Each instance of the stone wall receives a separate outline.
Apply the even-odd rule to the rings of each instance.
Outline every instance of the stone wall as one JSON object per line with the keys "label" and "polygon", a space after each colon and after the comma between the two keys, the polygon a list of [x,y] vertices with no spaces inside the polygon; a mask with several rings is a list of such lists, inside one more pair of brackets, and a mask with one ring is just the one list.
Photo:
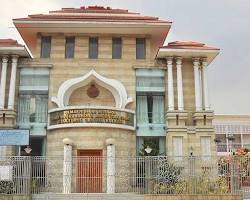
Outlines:
{"label": "stone wall", "polygon": [[243,200],[243,196],[241,195],[146,195],[144,199],[147,200]]}
{"label": "stone wall", "polygon": [[0,200],[31,200],[32,199],[31,196],[25,195],[10,195],[0,194]]}

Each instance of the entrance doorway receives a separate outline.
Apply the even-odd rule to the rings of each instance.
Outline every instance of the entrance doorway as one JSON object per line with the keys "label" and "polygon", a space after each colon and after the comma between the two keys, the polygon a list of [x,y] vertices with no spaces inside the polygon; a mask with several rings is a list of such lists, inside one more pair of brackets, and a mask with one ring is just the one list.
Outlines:
{"label": "entrance doorway", "polygon": [[102,150],[78,150],[77,153],[77,181],[76,179],[77,185],[77,192],[82,193],[101,193],[102,191],[103,171],[103,165]]}

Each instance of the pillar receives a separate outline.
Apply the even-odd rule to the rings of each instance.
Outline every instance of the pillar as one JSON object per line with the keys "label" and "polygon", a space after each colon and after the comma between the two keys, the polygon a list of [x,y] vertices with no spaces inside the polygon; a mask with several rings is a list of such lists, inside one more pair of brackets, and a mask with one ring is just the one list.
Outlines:
{"label": "pillar", "polygon": [[199,60],[198,58],[194,58],[193,61],[194,74],[195,90],[195,103],[196,111],[201,111],[202,109],[201,92],[200,80],[199,65]]}
{"label": "pillar", "polygon": [[115,140],[111,138],[110,138],[106,140],[107,150],[107,193],[110,194],[115,193]]}
{"label": "pillar", "polygon": [[205,110],[209,110],[210,108],[209,100],[208,91],[207,73],[207,63],[206,58],[203,58],[202,61],[202,83],[203,89],[202,87],[203,91],[203,97]]}
{"label": "pillar", "polygon": [[15,96],[16,80],[16,74],[17,66],[18,56],[12,56],[12,66],[11,73],[10,86],[9,90],[8,105],[8,109],[14,109]]}
{"label": "pillar", "polygon": [[5,56],[3,57],[2,58],[2,69],[1,74],[0,89],[0,109],[4,109],[5,103],[5,94],[6,82],[7,70],[8,58],[9,57]]}
{"label": "pillar", "polygon": [[173,77],[172,62],[173,58],[171,57],[167,57],[167,61],[168,77],[168,110],[170,111],[174,110],[174,94],[173,81]]}
{"label": "pillar", "polygon": [[72,147],[73,141],[71,139],[67,138],[65,138],[64,140],[63,138],[64,148],[64,154],[63,171],[63,192],[64,194],[68,194],[71,193],[71,189],[72,175]]}
{"label": "pillar", "polygon": [[184,111],[184,107],[183,92],[183,87],[182,72],[182,61],[181,57],[177,57],[176,60],[177,76],[177,87],[178,103],[178,110],[182,111],[183,109]]}

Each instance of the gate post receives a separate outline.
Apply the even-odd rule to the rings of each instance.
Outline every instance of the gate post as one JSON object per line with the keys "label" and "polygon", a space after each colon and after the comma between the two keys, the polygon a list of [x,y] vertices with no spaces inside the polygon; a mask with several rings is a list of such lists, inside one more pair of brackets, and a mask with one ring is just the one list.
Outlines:
{"label": "gate post", "polygon": [[232,157],[231,170],[231,192],[232,194],[236,194],[238,192],[239,188],[239,176],[237,166],[237,162],[239,162],[238,157],[233,155]]}
{"label": "gate post", "polygon": [[107,193],[110,194],[115,193],[115,140],[112,138],[110,138],[106,140],[107,150]]}
{"label": "gate post", "polygon": [[72,140],[68,138],[64,138],[63,140],[64,146],[64,154],[63,171],[63,193],[66,194],[72,193],[71,192],[71,187],[72,169],[72,146],[73,142]]}

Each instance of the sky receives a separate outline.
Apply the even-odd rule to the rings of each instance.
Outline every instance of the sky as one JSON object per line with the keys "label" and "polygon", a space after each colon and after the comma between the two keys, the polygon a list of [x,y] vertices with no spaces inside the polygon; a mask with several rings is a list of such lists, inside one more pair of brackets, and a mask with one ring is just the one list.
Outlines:
{"label": "sky", "polygon": [[250,0],[8,0],[0,0],[2,6],[0,8],[0,38],[16,38],[19,42],[24,43],[12,23],[13,18],[25,17],[30,14],[48,13],[49,10],[56,10],[65,7],[76,7],[94,5],[109,6],[113,8],[125,8],[131,11],[139,12],[144,15],[157,16],[161,19],[172,21],[173,23],[172,27],[166,42],[178,40],[192,40],[202,42],[221,49],[219,56],[210,64],[208,70],[209,92],[211,105],[216,114],[250,114]]}

